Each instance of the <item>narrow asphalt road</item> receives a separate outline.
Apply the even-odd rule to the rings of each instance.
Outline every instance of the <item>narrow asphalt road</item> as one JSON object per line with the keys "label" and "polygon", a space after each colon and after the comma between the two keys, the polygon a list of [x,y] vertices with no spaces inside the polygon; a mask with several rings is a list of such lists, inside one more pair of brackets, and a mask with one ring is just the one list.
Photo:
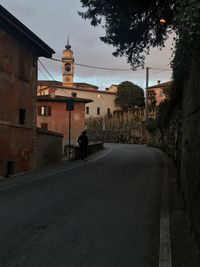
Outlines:
{"label": "narrow asphalt road", "polygon": [[0,267],[7,267],[119,267],[157,267],[159,263],[159,251],[161,198],[163,170],[164,166],[161,156],[154,150],[145,146],[135,145],[109,144],[105,155],[95,159],[93,155],[87,162],[79,162],[70,163],[71,168],[51,170],[42,173],[37,172],[25,175],[23,179],[19,177],[7,186],[0,187]]}

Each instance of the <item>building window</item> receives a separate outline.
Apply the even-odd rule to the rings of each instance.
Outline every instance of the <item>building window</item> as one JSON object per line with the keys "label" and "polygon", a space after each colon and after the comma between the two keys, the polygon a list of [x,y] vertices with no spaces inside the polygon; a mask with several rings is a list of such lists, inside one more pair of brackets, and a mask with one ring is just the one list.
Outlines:
{"label": "building window", "polygon": [[100,115],[100,107],[97,107],[97,115]]}
{"label": "building window", "polygon": [[24,109],[19,109],[19,124],[25,124],[25,120],[26,110]]}
{"label": "building window", "polygon": [[160,97],[163,97],[164,95],[163,90],[160,90]]}
{"label": "building window", "polygon": [[38,115],[43,116],[51,116],[51,106],[38,106]]}
{"label": "building window", "polygon": [[86,109],[86,113],[88,116],[89,112],[89,107],[87,105]]}
{"label": "building window", "polygon": [[77,97],[77,93],[73,92],[71,94],[72,97]]}
{"label": "building window", "polygon": [[41,129],[48,130],[48,124],[46,123],[41,123]]}
{"label": "building window", "polygon": [[107,113],[109,116],[111,112],[110,109],[111,108],[107,108]]}

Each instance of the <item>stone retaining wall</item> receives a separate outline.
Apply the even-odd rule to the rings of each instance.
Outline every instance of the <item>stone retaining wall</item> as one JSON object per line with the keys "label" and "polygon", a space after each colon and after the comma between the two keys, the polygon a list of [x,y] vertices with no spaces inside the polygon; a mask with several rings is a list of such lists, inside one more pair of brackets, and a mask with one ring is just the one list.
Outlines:
{"label": "stone retaining wall", "polygon": [[195,52],[193,56],[193,64],[192,62],[190,77],[184,89],[183,94],[183,112],[182,135],[181,165],[181,187],[187,211],[191,220],[191,227],[197,240],[200,249],[200,65],[199,52]]}
{"label": "stone retaining wall", "polygon": [[90,141],[98,141],[110,143],[119,143],[138,144],[146,144],[146,128],[144,123],[141,123],[138,128],[139,129],[134,129],[126,130],[128,129],[114,130],[110,131],[94,130],[89,129],[88,128],[87,133]]}
{"label": "stone retaining wall", "polygon": [[[80,159],[80,149],[78,144],[76,145],[71,145],[69,150],[69,146],[67,145],[65,146],[64,151],[64,157],[65,159],[69,159],[69,152],[70,154],[70,160],[73,160]],[[95,142],[90,142],[88,146],[88,155],[89,155],[98,151],[104,148],[104,143],[99,141],[99,142],[97,141]]]}
{"label": "stone retaining wall", "polygon": [[200,251],[200,61],[198,53],[194,53],[190,76],[183,89],[182,106],[182,111],[178,108],[176,108],[167,128],[160,131],[158,129],[154,132],[150,134],[150,144],[161,148],[169,155],[173,158],[180,175],[178,179],[179,188],[182,194],[186,210],[189,220],[191,230],[197,241],[198,247]]}

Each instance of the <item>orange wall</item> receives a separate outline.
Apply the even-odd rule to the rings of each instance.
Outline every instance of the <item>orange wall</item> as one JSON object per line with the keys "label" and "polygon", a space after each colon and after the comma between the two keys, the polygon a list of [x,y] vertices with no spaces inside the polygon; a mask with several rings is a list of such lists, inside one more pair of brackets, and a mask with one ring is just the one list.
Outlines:
{"label": "orange wall", "polygon": [[[34,155],[36,147],[35,143],[36,137],[36,118],[35,114],[36,104],[36,91],[37,69],[37,56],[32,52],[30,47],[28,47],[23,43],[16,39],[9,33],[2,29],[0,29],[0,38],[1,42],[0,55],[0,128],[0,175],[5,175],[7,171],[7,163],[12,161],[15,166],[14,174],[28,169],[34,167],[35,161],[34,162],[35,155]],[[19,123],[19,109],[26,109],[25,122],[23,125]],[[21,77],[20,65],[20,58],[23,58],[24,68],[26,75]]]}
{"label": "orange wall", "polygon": [[163,89],[161,88],[154,88],[150,89],[147,90],[151,91],[154,91],[155,93],[156,102],[156,106],[159,106],[161,102],[163,102],[165,99],[166,98],[164,94],[163,93]]}
{"label": "orange wall", "polygon": [[[49,130],[61,133],[64,135],[63,141],[64,145],[68,143],[69,133],[69,113],[66,109],[66,103],[62,102],[46,101],[38,101],[38,106],[51,106],[51,116],[37,116],[37,127],[41,128],[41,123],[47,123],[48,125],[48,130]],[[85,104],[83,103],[75,103],[74,107],[74,111],[71,111],[71,143],[76,143],[77,139],[80,134],[84,129],[85,125]]]}

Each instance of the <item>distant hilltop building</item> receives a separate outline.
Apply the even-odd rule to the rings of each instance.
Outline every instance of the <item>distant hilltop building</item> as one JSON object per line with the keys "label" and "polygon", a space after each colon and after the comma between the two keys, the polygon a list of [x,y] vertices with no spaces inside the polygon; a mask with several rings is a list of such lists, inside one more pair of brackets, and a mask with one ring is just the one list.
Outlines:
{"label": "distant hilltop building", "polygon": [[148,87],[148,103],[149,117],[151,118],[155,118],[157,115],[158,110],[158,106],[166,99],[166,97],[164,93],[164,88],[165,88],[171,85],[173,83],[170,81],[162,83],[161,82],[159,79],[157,83],[158,84]]}
{"label": "distant hilltop building", "polygon": [[164,93],[163,89],[171,84],[171,81],[166,82],[162,83],[160,82],[162,81],[158,80],[156,85],[155,85],[148,87],[148,92],[152,92],[152,90],[155,94],[156,106],[159,106],[160,103],[164,101],[166,97]]}
{"label": "distant hilltop building", "polygon": [[62,82],[56,81],[41,81],[43,80],[38,81],[37,92],[38,95],[48,95],[53,94],[56,96],[72,97],[76,98],[89,99],[93,101],[85,104],[85,114],[86,118],[93,117],[99,117],[104,116],[109,113],[112,113],[117,110],[121,110],[119,106],[115,105],[115,101],[117,89],[117,85],[112,85],[104,91],[103,90],[99,90],[98,86],[86,83],[78,83],[74,82],[74,59],[73,52],[70,45],[68,40],[63,52],[62,63]]}
{"label": "distant hilltop building", "polygon": [[106,88],[106,91],[109,92],[113,93],[117,93],[118,89],[118,85],[114,84],[113,83],[110,87]]}

